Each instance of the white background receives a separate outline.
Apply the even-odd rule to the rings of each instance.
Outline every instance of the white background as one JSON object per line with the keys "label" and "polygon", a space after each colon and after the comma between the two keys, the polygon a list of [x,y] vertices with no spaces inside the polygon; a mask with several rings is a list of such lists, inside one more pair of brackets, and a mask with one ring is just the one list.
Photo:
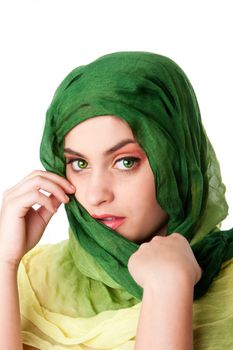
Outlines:
{"label": "white background", "polygon": [[[231,0],[227,1],[202,0],[188,1],[167,0],[153,1],[120,0],[116,1],[106,0],[91,1],[51,0],[25,0],[15,1],[9,0],[0,4],[0,114],[0,195],[6,189],[14,185],[34,169],[43,169],[39,159],[39,147],[44,123],[45,113],[56,87],[70,70],[82,64],[86,64],[102,55],[116,51],[127,51],[132,50],[149,51],[169,56],[181,66],[188,76],[195,90],[199,103],[203,121],[221,164],[223,180],[227,187],[226,195],[230,207],[229,216],[222,227],[227,228],[233,225],[233,187],[232,158],[233,78],[233,4]],[[40,243],[55,242],[68,237],[67,229],[68,225],[64,208],[60,208],[49,224]]]}

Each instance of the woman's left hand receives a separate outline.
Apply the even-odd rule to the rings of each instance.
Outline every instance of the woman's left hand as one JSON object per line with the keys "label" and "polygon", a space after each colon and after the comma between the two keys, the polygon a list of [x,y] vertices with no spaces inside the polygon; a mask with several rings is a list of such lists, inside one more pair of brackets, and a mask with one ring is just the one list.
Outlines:
{"label": "woman's left hand", "polygon": [[164,287],[167,283],[180,280],[180,278],[193,286],[201,279],[202,271],[195,257],[188,241],[185,237],[178,233],[174,233],[167,236],[155,236],[150,242],[142,243],[137,251],[132,254],[128,262],[128,269],[137,284],[143,288],[147,285],[153,283],[155,280],[157,287]]}

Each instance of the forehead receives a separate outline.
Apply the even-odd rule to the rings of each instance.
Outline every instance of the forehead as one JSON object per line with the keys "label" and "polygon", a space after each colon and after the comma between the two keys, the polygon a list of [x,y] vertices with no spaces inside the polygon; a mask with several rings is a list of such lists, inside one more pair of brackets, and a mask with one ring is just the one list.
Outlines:
{"label": "forehead", "polygon": [[87,157],[91,155],[96,155],[100,154],[105,156],[109,156],[113,153],[119,150],[130,152],[137,152],[143,156],[144,152],[142,148],[141,148],[133,134],[131,129],[127,123],[122,119],[110,116],[103,116],[99,117],[95,117],[87,120],[77,125],[66,135],[64,152],[82,157]]}
{"label": "forehead", "polygon": [[78,144],[84,144],[88,141],[93,142],[107,143],[117,141],[122,138],[130,138],[135,139],[135,138],[131,129],[127,122],[120,118],[115,116],[98,116],[96,117],[90,118],[78,124],[67,133],[65,137],[65,144],[72,142]]}

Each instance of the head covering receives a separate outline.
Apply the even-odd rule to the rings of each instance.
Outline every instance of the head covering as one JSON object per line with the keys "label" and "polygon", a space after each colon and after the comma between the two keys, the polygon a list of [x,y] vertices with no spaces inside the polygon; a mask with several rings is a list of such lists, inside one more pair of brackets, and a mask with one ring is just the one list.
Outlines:
{"label": "head covering", "polygon": [[[219,224],[226,217],[228,208],[225,198],[225,187],[222,183],[218,161],[202,124],[197,100],[193,89],[183,70],[172,60],[167,57],[153,53],[152,52],[116,52],[105,55],[86,65],[80,66],[68,74],[56,91],[47,113],[40,149],[40,159],[46,170],[65,177],[66,171],[64,152],[64,136],[76,125],[90,118],[106,115],[114,115],[126,121],[140,145],[146,153],[155,178],[157,200],[160,205],[169,215],[167,234],[178,232],[187,238],[203,271],[202,277],[195,287],[194,298],[202,296],[220,269],[222,262],[233,257],[232,231],[219,231]],[[121,236],[115,231],[94,219],[76,199],[74,195],[70,195],[70,202],[65,206],[70,226],[70,249],[75,260],[79,258],[75,253],[75,241],[79,243],[111,277],[115,281],[138,299],[142,299],[142,288],[138,286],[129,273],[127,266],[129,256],[138,249],[139,245]]]}

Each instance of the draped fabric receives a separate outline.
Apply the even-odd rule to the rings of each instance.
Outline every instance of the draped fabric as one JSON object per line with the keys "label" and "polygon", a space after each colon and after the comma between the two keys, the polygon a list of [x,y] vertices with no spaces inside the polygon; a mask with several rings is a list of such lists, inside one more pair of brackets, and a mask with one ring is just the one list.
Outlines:
{"label": "draped fabric", "polygon": [[[220,223],[226,217],[228,208],[225,198],[225,187],[222,182],[218,161],[203,126],[196,96],[189,80],[181,68],[172,59],[151,52],[134,52],[116,52],[105,55],[86,65],[82,65],[70,72],[57,89],[47,113],[40,149],[40,157],[45,169],[64,177],[66,176],[66,167],[64,153],[64,136],[76,125],[94,116],[114,115],[127,122],[138,142],[146,153],[155,178],[155,184],[158,204],[169,214],[167,234],[178,232],[187,238],[203,271],[202,278],[195,287],[194,297],[197,298],[205,294],[213,279],[219,272],[222,262],[233,257],[233,231],[220,231]],[[138,286],[129,273],[127,267],[129,256],[138,249],[139,245],[121,236],[115,231],[94,219],[74,196],[70,194],[70,201],[65,207],[71,231],[70,247],[75,260],[80,258],[75,254],[75,243],[80,244],[94,259],[114,281],[140,301],[142,296],[142,288]]]}
{"label": "draped fabric", "polygon": [[[70,251],[69,240],[65,240],[55,244],[38,245],[26,254],[21,261],[18,272],[18,279],[22,332],[22,342],[42,350],[134,350],[136,331],[140,313],[141,303],[117,283],[97,264],[95,259],[81,247],[78,241],[75,245],[75,253],[81,258],[73,260],[73,255]],[[203,297],[193,301],[193,350],[232,350],[233,346],[232,332],[233,322],[233,258],[222,264],[220,271]],[[54,232],[55,235],[60,232]]]}
{"label": "draped fabric", "polygon": [[42,350],[63,350],[67,349],[80,350],[101,350],[105,349],[118,350],[134,350],[136,330],[141,303],[113,280],[105,272],[85,250],[77,243],[74,250],[80,258],[76,264],[70,251],[69,241],[65,240],[55,244],[41,245],[35,247],[23,257],[18,270],[18,279],[22,332],[22,342]]}

